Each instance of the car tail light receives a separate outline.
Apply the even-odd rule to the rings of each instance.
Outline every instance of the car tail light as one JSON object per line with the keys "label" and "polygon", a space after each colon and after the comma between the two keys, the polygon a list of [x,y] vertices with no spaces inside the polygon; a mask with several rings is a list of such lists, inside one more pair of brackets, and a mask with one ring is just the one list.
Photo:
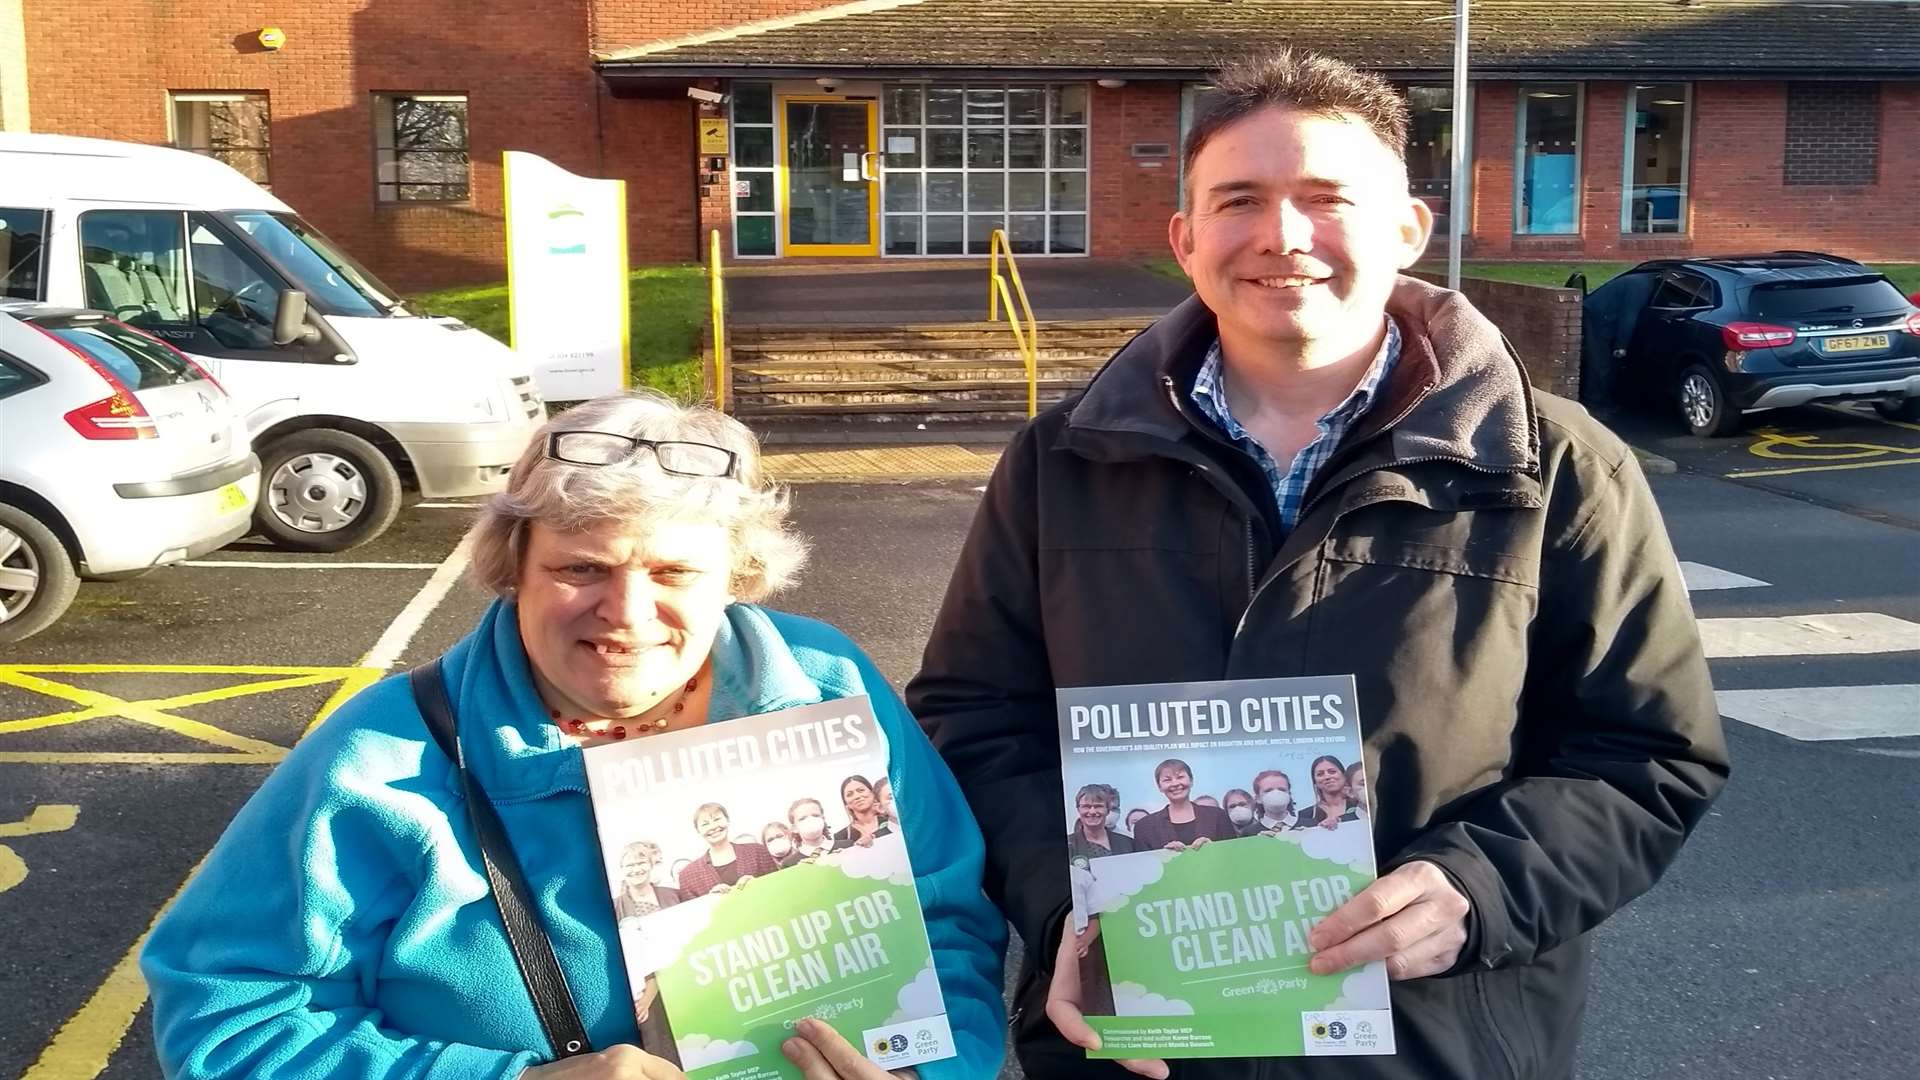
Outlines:
{"label": "car tail light", "polygon": [[1733,322],[1722,327],[1723,340],[1729,349],[1740,350],[1779,347],[1792,344],[1797,336],[1795,329],[1775,325],[1746,322]]}
{"label": "car tail light", "polygon": [[63,417],[82,437],[91,440],[116,440],[157,438],[157,426],[129,387],[107,367],[84,350],[38,324],[26,322],[32,327],[75,355],[106,383],[111,392],[108,396],[67,412]]}
{"label": "car tail light", "polygon": [[[1908,316],[1905,322],[1905,329],[1908,333],[1920,336],[1920,311],[1916,311]],[[1920,302],[1915,305],[1920,307]]]}
{"label": "car tail light", "polygon": [[194,359],[163,339],[139,328],[115,319],[108,319],[107,321],[150,340],[165,349],[224,394],[224,387],[203,367],[197,363]]}
{"label": "car tail light", "polygon": [[84,438],[91,440],[149,439],[157,437],[155,423],[136,399],[122,387],[118,387],[113,395],[65,413],[65,420]]}

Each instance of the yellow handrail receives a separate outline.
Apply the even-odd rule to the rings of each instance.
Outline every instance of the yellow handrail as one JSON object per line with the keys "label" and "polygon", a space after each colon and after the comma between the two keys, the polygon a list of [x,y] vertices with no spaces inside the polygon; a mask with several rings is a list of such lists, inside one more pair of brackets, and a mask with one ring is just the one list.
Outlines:
{"label": "yellow handrail", "polygon": [[727,378],[727,357],[724,320],[725,292],[721,259],[721,236],[718,228],[710,231],[709,259],[710,298],[714,355],[714,407],[721,412],[726,412]]}
{"label": "yellow handrail", "polygon": [[[1038,333],[1037,326],[1007,235],[1003,229],[993,229],[990,238],[989,322],[997,321],[999,305],[1004,302],[1010,327],[1013,331],[1026,369],[1027,378],[1028,418],[1033,418],[1037,412],[1037,373]],[[1013,289],[1009,294],[1006,278],[999,272],[999,261],[1004,254]],[[1024,335],[1020,324],[1022,315],[1026,323]],[[1019,308],[1016,313],[1014,297],[1019,299]]]}

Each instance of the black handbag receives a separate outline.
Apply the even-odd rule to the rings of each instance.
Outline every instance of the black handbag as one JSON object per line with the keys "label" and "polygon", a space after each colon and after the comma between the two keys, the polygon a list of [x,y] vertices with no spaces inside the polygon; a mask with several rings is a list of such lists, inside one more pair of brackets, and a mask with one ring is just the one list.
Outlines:
{"label": "black handbag", "polygon": [[459,774],[471,820],[480,845],[485,871],[514,955],[544,1031],[556,1057],[565,1058],[593,1051],[548,935],[533,910],[525,878],[497,812],[487,795],[466,769],[457,736],[457,720],[441,674],[441,661],[436,659],[409,672],[411,691],[433,737]]}

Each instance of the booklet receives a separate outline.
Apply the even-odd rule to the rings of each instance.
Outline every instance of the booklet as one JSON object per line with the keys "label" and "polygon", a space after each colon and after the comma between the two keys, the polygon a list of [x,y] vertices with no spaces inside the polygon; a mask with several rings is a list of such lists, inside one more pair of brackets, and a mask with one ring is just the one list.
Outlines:
{"label": "booklet", "polygon": [[859,696],[587,748],[584,757],[611,899],[646,1050],[673,1060],[694,1080],[768,1080],[801,1077],[778,1049],[800,1019],[813,1016],[831,1025],[882,1068],[892,1070],[953,1055],[952,1040],[906,846],[887,782],[888,745],[866,697]]}
{"label": "booklet", "polygon": [[1101,1058],[1265,1057],[1392,1054],[1395,1046],[1384,962],[1326,976],[1310,973],[1307,935],[1318,921],[1374,880],[1376,872],[1353,677],[1309,677],[1061,689],[1057,690],[1073,910],[1065,932],[1077,942],[1086,1019],[1102,1039]]}

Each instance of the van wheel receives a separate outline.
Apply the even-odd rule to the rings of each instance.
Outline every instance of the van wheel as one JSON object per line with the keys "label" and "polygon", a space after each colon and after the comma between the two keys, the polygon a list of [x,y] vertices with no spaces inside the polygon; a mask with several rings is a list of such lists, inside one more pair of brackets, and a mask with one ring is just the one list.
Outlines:
{"label": "van wheel", "polygon": [[1898,401],[1876,401],[1873,406],[1879,414],[1888,419],[1910,422],[1920,422],[1920,397],[1911,397]]}
{"label": "van wheel", "polygon": [[66,611],[75,596],[79,580],[72,558],[57,536],[37,518],[16,507],[0,503],[0,644],[18,642],[50,626]]}
{"label": "van wheel", "polygon": [[381,535],[397,517],[401,499],[400,479],[392,463],[367,440],[340,430],[316,428],[297,431],[271,443],[262,453],[262,487],[253,520],[259,532],[281,549],[310,552],[336,552],[356,547]]}
{"label": "van wheel", "polygon": [[1723,385],[1711,370],[1702,364],[1693,364],[1682,370],[1677,385],[1677,403],[1681,420],[1693,435],[1701,437],[1720,437],[1732,434],[1741,426],[1741,413],[1728,402]]}

